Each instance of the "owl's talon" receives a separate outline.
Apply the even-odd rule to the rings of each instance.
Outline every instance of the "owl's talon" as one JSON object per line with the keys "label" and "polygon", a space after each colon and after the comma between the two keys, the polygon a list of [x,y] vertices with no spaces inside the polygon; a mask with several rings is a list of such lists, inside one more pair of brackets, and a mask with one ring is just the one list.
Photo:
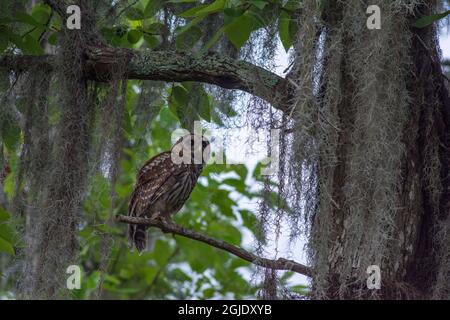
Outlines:
{"label": "owl's talon", "polygon": [[170,218],[166,218],[162,220],[164,221],[164,222],[168,224],[172,223],[172,220]]}
{"label": "owl's talon", "polygon": [[[165,219],[161,219],[161,222],[165,225],[172,223],[170,222],[172,221],[168,218],[163,218]],[[170,233],[170,232],[163,230],[161,231],[166,234],[166,233]]]}
{"label": "owl's talon", "polygon": [[[158,215],[155,219],[156,219],[162,223],[162,224],[166,225],[171,223],[173,221],[170,218],[170,217],[162,215]],[[164,233],[169,233],[163,230],[161,231]]]}
{"label": "owl's talon", "polygon": [[170,220],[169,218],[161,215],[157,215],[159,216],[155,217],[156,220],[163,222],[169,222]]}

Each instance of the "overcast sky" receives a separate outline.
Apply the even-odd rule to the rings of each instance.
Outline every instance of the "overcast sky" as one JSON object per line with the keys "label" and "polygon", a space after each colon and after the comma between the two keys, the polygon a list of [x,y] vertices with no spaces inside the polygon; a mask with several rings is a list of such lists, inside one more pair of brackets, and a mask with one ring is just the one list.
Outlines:
{"label": "overcast sky", "polygon": [[440,39],[440,43],[443,55],[446,58],[450,58],[450,37],[448,33],[442,33]]}
{"label": "overcast sky", "polygon": [[[249,132],[245,129],[240,129],[232,138],[227,140],[227,157],[231,158],[235,161],[241,163],[245,163],[249,168],[253,169],[257,162],[263,158],[266,153],[264,141],[260,141],[260,145],[253,145],[253,152],[243,149],[248,149],[244,142],[248,137]],[[302,249],[305,243],[299,240],[294,243],[290,242],[288,238],[289,231],[287,225],[283,224],[284,233],[278,244],[279,256],[286,256],[302,263],[307,263],[305,253]],[[288,67],[288,55],[280,43],[275,60],[276,68],[274,71],[279,75],[284,77],[283,71]],[[442,52],[444,58],[450,58],[450,35],[445,31],[440,36],[440,44]],[[244,247],[251,248],[254,241],[248,232],[244,232],[244,237],[243,241]],[[291,284],[307,284],[307,278],[300,275],[295,275],[292,280]],[[240,206],[251,210],[257,210],[255,203],[248,203],[234,199],[238,201]],[[270,258],[273,258],[270,253],[275,253],[275,249],[272,244],[271,248],[266,248]],[[255,183],[252,179],[246,183]],[[289,247],[294,250],[289,250]],[[246,274],[247,278],[250,275]]]}

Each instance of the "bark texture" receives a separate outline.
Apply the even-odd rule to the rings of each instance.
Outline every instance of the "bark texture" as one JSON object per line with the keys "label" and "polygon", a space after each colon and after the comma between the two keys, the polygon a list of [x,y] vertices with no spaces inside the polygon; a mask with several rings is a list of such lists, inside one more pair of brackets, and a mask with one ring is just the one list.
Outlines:
{"label": "bark texture", "polygon": [[[214,53],[203,54],[198,56],[183,52],[155,51],[148,50],[136,51],[113,48],[105,46],[97,46],[91,45],[84,50],[83,57],[83,71],[86,78],[95,81],[105,82],[111,79],[112,73],[123,60],[128,58],[129,62],[125,65],[124,76],[129,79],[156,80],[171,82],[194,81],[217,85],[227,89],[238,89],[249,93],[269,102],[275,107],[284,111],[288,110],[294,87],[290,81],[262,68],[247,62],[233,59]],[[22,72],[37,64],[42,64],[49,67],[54,66],[55,56],[6,56],[0,57],[0,66]]]}
{"label": "bark texture", "polygon": [[[441,68],[435,28],[416,29],[412,26],[416,18],[431,14],[431,5],[412,3],[408,8],[400,7],[392,2],[377,1],[383,8],[383,27],[379,34],[352,26],[356,14],[348,4],[337,1],[328,3],[324,20],[326,58],[324,64],[324,98],[318,105],[334,124],[335,132],[320,136],[322,147],[319,160],[319,208],[313,222],[310,250],[314,269],[313,297],[328,299],[356,299],[365,298],[388,299],[429,299],[435,297],[448,298],[448,286],[442,289],[442,283],[449,282],[448,247],[448,225],[450,209],[449,183],[450,145],[450,103]],[[366,269],[371,265],[378,265],[381,270],[381,290],[368,290]],[[334,97],[336,103],[332,104],[327,98]],[[330,82],[338,78],[338,85]]]}

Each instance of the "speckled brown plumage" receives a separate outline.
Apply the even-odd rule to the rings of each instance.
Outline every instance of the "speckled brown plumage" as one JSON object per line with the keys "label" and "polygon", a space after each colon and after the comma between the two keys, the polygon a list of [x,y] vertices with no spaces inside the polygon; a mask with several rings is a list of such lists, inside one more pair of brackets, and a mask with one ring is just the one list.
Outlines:
{"label": "speckled brown plumage", "polygon": [[[194,187],[207,159],[202,159],[200,164],[195,164],[194,159],[194,151],[203,153],[206,149],[205,156],[209,156],[209,142],[205,139],[191,134],[183,137],[172,147],[171,151],[162,152],[149,160],[140,170],[137,175],[136,185],[131,197],[128,215],[130,216],[167,219],[181,209],[189,197]],[[128,237],[131,248],[136,247],[140,254],[147,246],[147,232],[145,226],[135,225],[129,225]],[[188,154],[191,156],[184,158],[188,160],[181,163],[173,161],[172,152],[180,157],[184,154]],[[194,144],[195,136],[198,140]]]}

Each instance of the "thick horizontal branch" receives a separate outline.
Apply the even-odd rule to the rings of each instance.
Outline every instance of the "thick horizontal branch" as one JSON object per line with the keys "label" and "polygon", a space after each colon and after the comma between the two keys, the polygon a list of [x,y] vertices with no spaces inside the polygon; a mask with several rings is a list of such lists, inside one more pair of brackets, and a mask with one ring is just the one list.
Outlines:
{"label": "thick horizontal branch", "polygon": [[286,270],[295,272],[310,277],[312,276],[312,272],[310,268],[304,265],[291,260],[281,258],[274,260],[260,257],[241,248],[221,240],[218,240],[192,230],[183,227],[172,222],[155,219],[142,218],[119,215],[115,217],[117,221],[132,224],[136,224],[154,227],[158,228],[164,232],[178,235],[202,242],[217,248],[228,252],[238,257],[256,265],[277,270]]}
{"label": "thick horizontal branch", "polygon": [[[86,77],[95,81],[106,81],[116,76],[132,79],[155,80],[171,82],[194,81],[217,85],[224,88],[241,90],[263,99],[275,107],[283,111],[288,111],[293,94],[293,86],[289,81],[267,70],[247,62],[236,60],[213,53],[207,53],[199,55],[173,51],[159,51],[145,50],[137,51],[101,46],[103,47],[87,47],[85,54],[85,68]],[[19,71],[28,69],[34,65],[40,64],[51,68],[55,66],[55,57],[50,55],[43,56],[10,55],[8,56],[0,56],[0,67],[6,67]]]}

